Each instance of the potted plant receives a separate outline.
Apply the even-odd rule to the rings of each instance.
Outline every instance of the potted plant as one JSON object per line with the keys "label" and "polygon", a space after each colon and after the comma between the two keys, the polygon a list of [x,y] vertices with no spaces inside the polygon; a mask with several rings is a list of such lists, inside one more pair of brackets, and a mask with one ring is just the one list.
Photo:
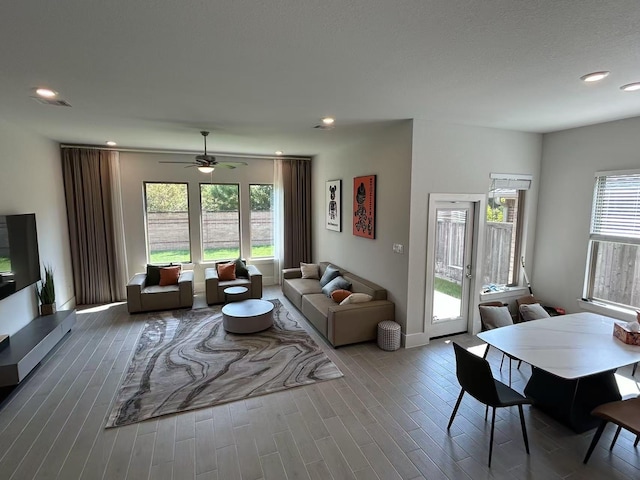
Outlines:
{"label": "potted plant", "polygon": [[44,266],[45,278],[40,281],[40,286],[36,285],[36,293],[41,305],[40,306],[40,311],[41,315],[50,315],[56,312],[55,297],[55,287],[53,275],[53,268],[50,266]]}

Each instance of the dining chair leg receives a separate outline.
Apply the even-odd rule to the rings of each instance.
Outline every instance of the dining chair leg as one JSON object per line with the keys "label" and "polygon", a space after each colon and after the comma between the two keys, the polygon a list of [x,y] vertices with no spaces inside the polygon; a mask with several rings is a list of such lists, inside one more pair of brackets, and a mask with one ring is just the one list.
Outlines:
{"label": "dining chair leg", "polygon": [[489,458],[488,465],[489,469],[491,467],[492,451],[493,447],[494,431],[495,422],[496,408],[492,407],[492,419],[491,428],[490,439]]}
{"label": "dining chair leg", "polygon": [[602,420],[598,428],[590,445],[586,455],[583,461],[584,465],[587,463],[605,428],[608,422],[607,420]]}
{"label": "dining chair leg", "polygon": [[637,447],[638,443],[640,443],[640,436],[639,434],[636,438],[635,442],[634,443],[634,447]]}
{"label": "dining chair leg", "polygon": [[522,360],[519,360],[517,368],[519,371],[522,363]]}
{"label": "dining chair leg", "polygon": [[613,448],[617,440],[619,435],[622,428],[623,427],[619,426],[618,427],[611,442],[609,450],[611,451]]}
{"label": "dining chair leg", "polygon": [[508,383],[509,387],[511,387],[512,381],[512,359],[513,358],[509,357],[509,372],[508,379],[509,377]]}
{"label": "dining chair leg", "polygon": [[452,424],[464,394],[464,389],[461,389],[461,391],[459,395],[454,408],[447,427],[447,430],[449,430]]}
{"label": "dining chair leg", "polygon": [[638,366],[638,362],[636,362],[633,367],[632,372],[632,376],[635,376],[636,371]]}
{"label": "dining chair leg", "polygon": [[520,419],[522,430],[525,447],[527,454],[529,454],[530,453],[529,448],[528,438],[527,434],[522,405],[518,405]]}
{"label": "dining chair leg", "polygon": [[489,344],[486,344],[486,348],[484,354],[482,358],[485,359],[487,358],[489,352],[490,346]]}
{"label": "dining chair leg", "polygon": [[488,410],[489,406],[487,404],[485,407],[485,421],[487,421],[488,414]]}
{"label": "dining chair leg", "polygon": [[501,361],[500,367],[500,371],[502,371],[504,359],[505,356],[503,352],[503,355]]}

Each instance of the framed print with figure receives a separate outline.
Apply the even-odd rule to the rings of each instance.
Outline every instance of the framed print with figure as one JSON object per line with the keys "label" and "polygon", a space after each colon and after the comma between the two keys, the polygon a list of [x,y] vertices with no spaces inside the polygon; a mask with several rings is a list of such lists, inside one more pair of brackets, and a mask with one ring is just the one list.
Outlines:
{"label": "framed print with figure", "polygon": [[326,182],[326,228],[334,231],[341,232],[341,180],[331,180]]}
{"label": "framed print with figure", "polygon": [[369,175],[354,178],[353,193],[353,235],[371,239],[375,239],[375,213],[376,191],[376,175]]}

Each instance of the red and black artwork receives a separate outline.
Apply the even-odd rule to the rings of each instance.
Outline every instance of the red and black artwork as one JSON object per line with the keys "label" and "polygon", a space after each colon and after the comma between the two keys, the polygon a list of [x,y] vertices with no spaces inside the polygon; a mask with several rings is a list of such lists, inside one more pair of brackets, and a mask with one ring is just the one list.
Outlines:
{"label": "red and black artwork", "polygon": [[353,234],[359,236],[371,239],[375,239],[375,211],[376,189],[376,175],[369,175],[354,178],[353,195]]}

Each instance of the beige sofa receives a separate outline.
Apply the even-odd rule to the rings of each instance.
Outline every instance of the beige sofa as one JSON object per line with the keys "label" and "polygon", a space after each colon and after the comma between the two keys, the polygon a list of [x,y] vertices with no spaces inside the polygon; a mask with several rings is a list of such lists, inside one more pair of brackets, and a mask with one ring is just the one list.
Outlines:
{"label": "beige sofa", "polygon": [[253,265],[247,265],[246,267],[249,273],[248,277],[239,277],[234,280],[224,281],[219,280],[216,268],[205,268],[205,282],[206,300],[208,305],[224,303],[225,299],[224,289],[229,287],[242,286],[248,289],[246,298],[261,299],[263,286],[261,272]]}
{"label": "beige sofa", "polygon": [[[353,274],[331,263],[331,265],[340,270],[342,276],[351,283],[351,291],[355,293],[365,293],[373,297],[372,301],[341,306],[325,295],[321,290],[320,281],[313,279],[303,279],[300,268],[283,269],[283,278],[282,289],[284,294],[303,314],[310,323],[335,347],[355,343],[373,340],[377,339],[377,323],[386,320],[395,320],[395,304],[387,300],[387,293],[385,289],[375,284]],[[320,261],[320,278],[330,263]]]}
{"label": "beige sofa", "polygon": [[149,286],[145,285],[147,274],[141,273],[134,275],[127,285],[127,301],[128,311],[132,313],[181,308],[191,308],[193,305],[193,271],[181,271],[178,281],[178,285],[161,286],[157,285]]}

